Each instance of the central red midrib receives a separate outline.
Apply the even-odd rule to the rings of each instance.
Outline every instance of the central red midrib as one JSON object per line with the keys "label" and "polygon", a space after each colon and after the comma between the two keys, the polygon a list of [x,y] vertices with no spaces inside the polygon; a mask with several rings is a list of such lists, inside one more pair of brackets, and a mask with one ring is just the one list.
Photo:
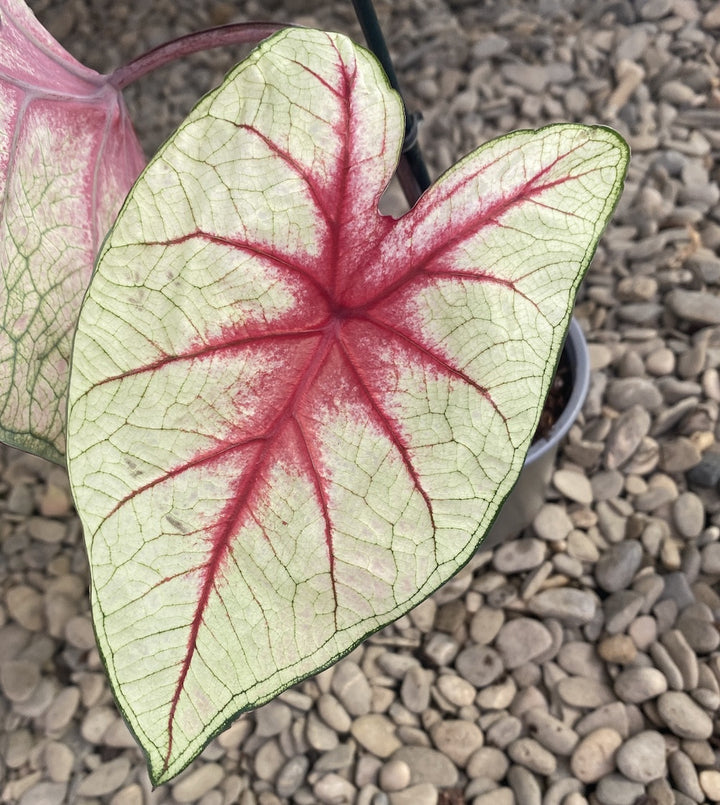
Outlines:
{"label": "central red midrib", "polygon": [[[272,424],[264,437],[258,437],[260,441],[255,456],[247,463],[253,465],[253,472],[246,471],[232,500],[230,510],[219,518],[223,529],[215,536],[209,558],[204,567],[202,583],[187,642],[187,647],[171,702],[168,718],[168,744],[163,771],[167,770],[172,753],[175,715],[184,686],[197,646],[197,639],[216,579],[229,551],[238,520],[242,515],[253,487],[276,441],[282,433],[284,427],[290,419],[295,419],[295,410],[304,393],[324,364],[335,339],[336,327],[329,327],[302,373],[302,379],[284,407]],[[335,584],[331,529],[329,529],[325,499],[321,494],[321,505],[326,516],[326,537],[334,598],[337,606]],[[308,452],[308,457],[315,473],[316,488],[322,488],[312,461]]]}

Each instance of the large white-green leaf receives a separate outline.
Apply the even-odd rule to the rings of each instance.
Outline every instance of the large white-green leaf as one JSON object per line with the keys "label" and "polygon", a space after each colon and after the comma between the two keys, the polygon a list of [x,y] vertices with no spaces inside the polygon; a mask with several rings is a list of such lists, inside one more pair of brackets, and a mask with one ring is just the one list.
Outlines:
{"label": "large white-green leaf", "polygon": [[558,357],[578,285],[621,188],[628,155],[624,142],[611,130],[568,125],[517,132],[483,146],[449,171],[399,220],[380,216],[376,205],[397,163],[403,128],[401,105],[372,57],[340,35],[288,30],[265,42],[201,103],[154,159],[133,189],[103,250],[80,317],[71,378],[68,461],[74,494],[83,520],[92,570],[93,609],[98,640],[118,702],[148,756],[152,778],[157,784],[177,774],[229,720],[340,657],[370,633],[406,612],[454,574],[472,555],[522,466]]}
{"label": "large white-green leaf", "polygon": [[145,163],[119,91],[104,77],[78,63],[42,27],[22,0],[0,0],[0,440],[58,462],[64,461],[66,404],[71,344],[82,297],[88,285],[96,253],[125,196]]}

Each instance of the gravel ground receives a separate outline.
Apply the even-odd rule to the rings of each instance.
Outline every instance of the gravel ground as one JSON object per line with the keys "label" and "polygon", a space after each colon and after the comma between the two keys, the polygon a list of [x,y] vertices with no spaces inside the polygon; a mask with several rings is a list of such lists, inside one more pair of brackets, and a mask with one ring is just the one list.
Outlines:
{"label": "gravel ground", "polygon": [[[94,643],[87,596],[88,569],[64,471],[8,449],[0,454],[0,801],[24,805],[180,803],[262,805],[328,803],[375,805],[582,805],[670,805],[720,801],[720,592],[720,258],[720,69],[720,6],[708,0],[481,2],[477,0],[386,0],[378,6],[410,105],[426,115],[420,139],[434,175],[481,142],[504,131],[565,119],[614,125],[629,139],[634,153],[627,189],[581,292],[576,312],[591,345],[592,386],[584,411],[560,456],[546,504],[525,534],[491,552],[483,552],[432,598],[355,650],[341,663],[234,723],[179,779],[152,791],[138,750],[115,710]],[[288,0],[266,4],[167,0],[127,5],[117,0],[36,0],[31,4],[45,24],[79,59],[104,70],[171,36],[233,19],[274,17],[359,35],[349,4]],[[202,93],[216,84],[235,59],[225,51],[196,56],[187,67],[146,79],[126,94],[149,154]]]}

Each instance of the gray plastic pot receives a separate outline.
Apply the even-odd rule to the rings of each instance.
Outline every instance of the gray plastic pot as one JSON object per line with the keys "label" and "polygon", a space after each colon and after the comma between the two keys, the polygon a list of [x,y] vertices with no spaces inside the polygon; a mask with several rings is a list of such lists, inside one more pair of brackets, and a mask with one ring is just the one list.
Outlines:
{"label": "gray plastic pot", "polygon": [[585,336],[576,320],[572,318],[564,348],[570,367],[572,389],[567,405],[548,436],[533,443],[526,457],[525,463],[515,486],[506,500],[492,527],[478,549],[488,550],[507,540],[520,534],[532,521],[544,502],[546,492],[550,482],[559,445],[577,418],[588,393],[590,377],[589,355]]}

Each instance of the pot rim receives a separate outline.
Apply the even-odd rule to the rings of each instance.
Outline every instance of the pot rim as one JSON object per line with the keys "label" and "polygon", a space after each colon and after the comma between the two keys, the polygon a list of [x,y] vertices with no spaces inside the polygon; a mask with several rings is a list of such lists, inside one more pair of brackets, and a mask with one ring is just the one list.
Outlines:
{"label": "pot rim", "polygon": [[530,463],[540,458],[551,449],[555,448],[568,432],[578,416],[587,395],[590,379],[590,363],[588,347],[583,331],[576,319],[572,317],[563,350],[566,350],[572,377],[572,387],[570,397],[564,409],[552,428],[548,437],[539,439],[532,444],[526,456],[526,463]]}

